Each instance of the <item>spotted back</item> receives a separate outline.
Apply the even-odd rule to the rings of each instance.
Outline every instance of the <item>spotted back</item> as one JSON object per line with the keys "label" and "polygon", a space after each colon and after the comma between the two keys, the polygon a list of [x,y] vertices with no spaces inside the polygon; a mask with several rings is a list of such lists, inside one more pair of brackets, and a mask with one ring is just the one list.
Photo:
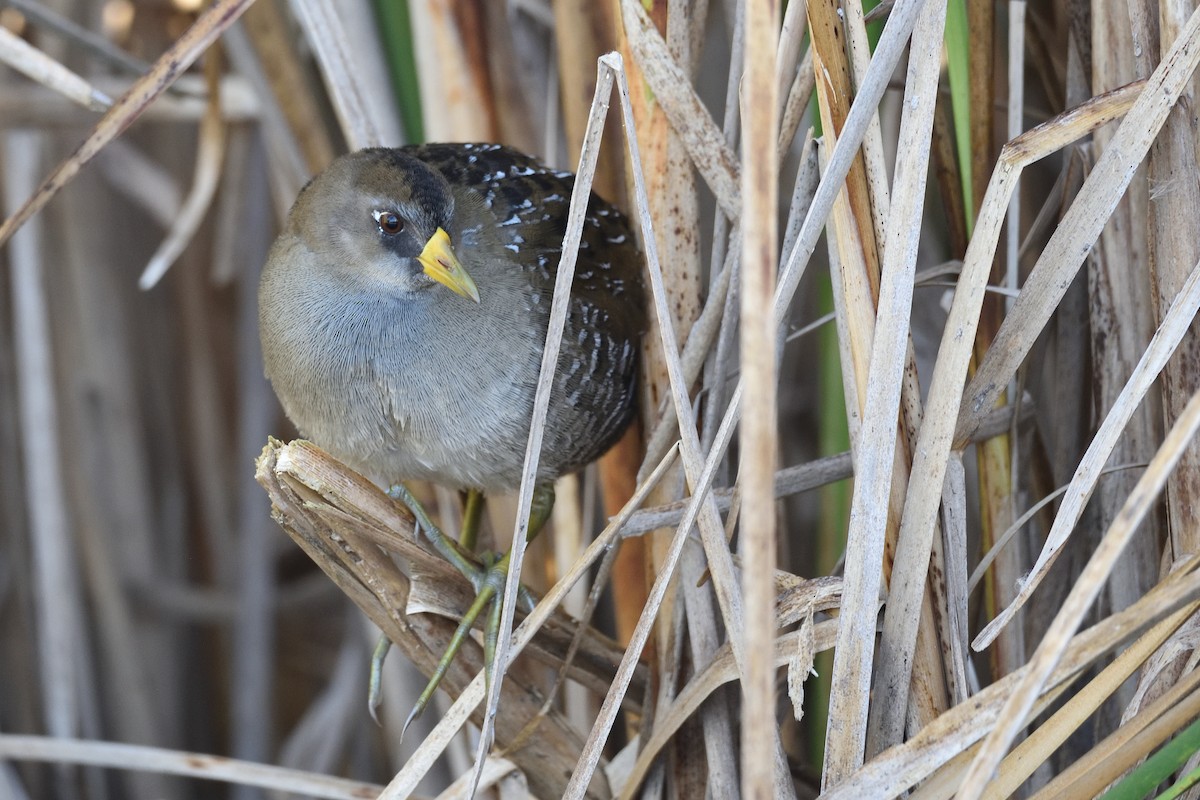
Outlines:
{"label": "spotted back", "polygon": [[[555,471],[566,472],[590,462],[613,445],[633,417],[641,335],[647,330],[640,252],[628,219],[618,210],[593,192],[589,198],[572,289],[572,303],[563,341],[556,392],[562,408],[552,408],[545,451],[564,460]],[[551,294],[565,236],[574,174],[552,169],[529,156],[500,144],[424,144],[402,149],[437,169],[458,189],[473,188],[493,215],[499,240],[545,295]]]}

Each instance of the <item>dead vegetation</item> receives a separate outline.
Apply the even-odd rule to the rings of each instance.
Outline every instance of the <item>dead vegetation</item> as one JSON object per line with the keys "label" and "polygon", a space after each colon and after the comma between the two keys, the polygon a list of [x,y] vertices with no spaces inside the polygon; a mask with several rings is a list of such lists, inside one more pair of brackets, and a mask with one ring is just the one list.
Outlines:
{"label": "dead vegetation", "polygon": [[[0,18],[0,160],[5,217],[0,242],[0,796],[65,798],[229,796],[466,797],[475,783],[499,797],[1097,797],[1183,796],[1200,777],[1196,615],[1200,607],[1200,453],[1192,442],[1200,420],[1200,180],[1195,102],[1200,14],[1190,2],[894,0],[865,9],[855,2],[651,2],[368,0],[63,1],[7,0]],[[306,443],[267,440],[290,433],[263,378],[255,332],[256,276],[277,225],[300,187],[339,150],[418,139],[502,141],[573,170],[638,222],[655,325],[647,338],[641,427],[599,464],[559,485],[553,532],[514,554],[542,600],[527,618],[507,607],[499,657],[507,675],[487,698],[474,642],[445,679],[446,695],[402,738],[405,715],[468,600],[466,585],[414,536],[410,518],[377,488]],[[387,661],[378,729],[366,713],[367,662],[378,628],[403,655]],[[530,480],[519,494],[488,509],[495,547],[506,547],[531,502]],[[425,486],[426,503],[453,529],[460,513],[457,495]]]}

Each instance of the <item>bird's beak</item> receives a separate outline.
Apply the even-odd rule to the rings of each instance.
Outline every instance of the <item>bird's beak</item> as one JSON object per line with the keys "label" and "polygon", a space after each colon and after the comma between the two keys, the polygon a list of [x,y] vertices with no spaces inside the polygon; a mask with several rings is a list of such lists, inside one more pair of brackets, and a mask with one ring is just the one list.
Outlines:
{"label": "bird's beak", "polygon": [[464,268],[454,253],[449,235],[440,226],[435,234],[428,240],[417,260],[423,265],[425,274],[457,293],[478,303],[480,299],[476,284]]}

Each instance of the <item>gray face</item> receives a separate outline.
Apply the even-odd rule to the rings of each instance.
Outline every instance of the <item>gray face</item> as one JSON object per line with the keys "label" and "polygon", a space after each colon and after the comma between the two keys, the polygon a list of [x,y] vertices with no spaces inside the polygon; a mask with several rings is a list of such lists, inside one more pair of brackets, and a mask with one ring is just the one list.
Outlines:
{"label": "gray face", "polygon": [[289,216],[289,228],[313,249],[331,255],[330,268],[346,280],[365,280],[403,293],[430,289],[437,284],[425,274],[417,258],[438,228],[449,228],[455,202],[444,176],[423,162],[394,150],[367,149],[339,159],[305,188]]}

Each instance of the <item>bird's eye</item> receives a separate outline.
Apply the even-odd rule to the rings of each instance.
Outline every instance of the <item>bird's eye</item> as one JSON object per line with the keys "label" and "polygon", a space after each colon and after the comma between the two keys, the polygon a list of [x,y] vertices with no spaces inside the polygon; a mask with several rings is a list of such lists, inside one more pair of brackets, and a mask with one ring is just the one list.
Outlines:
{"label": "bird's eye", "polygon": [[381,232],[388,235],[395,235],[399,233],[403,230],[404,224],[399,215],[394,212],[388,211],[376,211],[373,216],[374,216]]}

